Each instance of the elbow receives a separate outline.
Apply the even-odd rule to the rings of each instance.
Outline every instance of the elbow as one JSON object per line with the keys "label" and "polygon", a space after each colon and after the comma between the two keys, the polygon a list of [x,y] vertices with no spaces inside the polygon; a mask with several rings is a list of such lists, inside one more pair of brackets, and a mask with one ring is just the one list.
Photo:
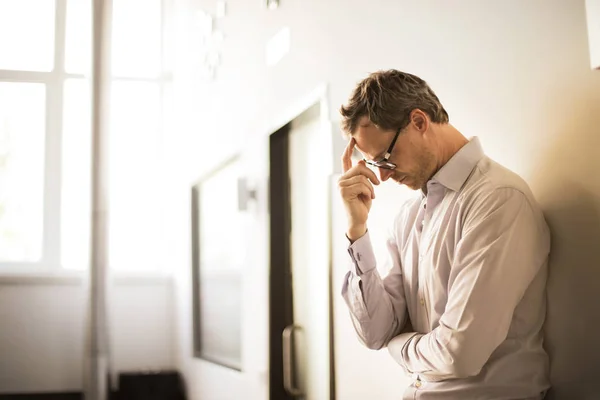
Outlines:
{"label": "elbow", "polygon": [[386,329],[369,329],[369,328],[361,330],[356,329],[360,341],[363,345],[369,349],[374,350],[380,350],[388,346],[388,344],[394,335],[396,324],[394,323]]}
{"label": "elbow", "polygon": [[446,364],[445,372],[444,370],[443,373],[446,379],[464,379],[476,376],[480,373],[484,365],[477,360],[472,359],[466,355],[468,353],[464,353],[450,358]]}
{"label": "elbow", "polygon": [[486,348],[485,343],[477,340],[464,332],[451,331],[444,334],[438,330],[434,337],[435,338],[434,347],[439,351],[433,351],[439,355],[437,361],[440,368],[440,372],[444,379],[465,379],[479,375],[489,357]]}
{"label": "elbow", "polygon": [[450,371],[454,378],[465,379],[479,375],[484,366],[488,361],[490,354],[485,350],[486,346],[476,345],[475,340],[467,340],[463,338],[463,340],[458,340],[459,344],[455,349],[449,349],[454,362],[450,365]]}
{"label": "elbow", "polygon": [[359,321],[352,313],[352,320],[359,342],[366,347],[372,350],[379,350],[386,346],[389,341],[388,335],[382,335],[381,329],[377,329],[369,324]]}
{"label": "elbow", "polygon": [[390,339],[388,333],[382,334],[382,329],[377,329],[369,324],[360,321],[352,315],[352,320],[359,342],[366,347],[372,350],[379,350],[385,347],[388,343]]}
{"label": "elbow", "polygon": [[465,379],[471,377],[477,376],[480,372],[482,368],[481,366],[477,366],[470,363],[463,362],[459,361],[450,366],[449,371],[448,371],[451,378],[456,379]]}
{"label": "elbow", "polygon": [[386,347],[389,341],[388,337],[384,337],[371,335],[367,333],[368,334],[363,334],[359,335],[359,339],[362,344],[369,349],[374,350],[380,350]]}
{"label": "elbow", "polygon": [[360,320],[353,315],[352,321],[359,340],[362,345],[372,350],[381,350],[387,346],[397,329],[397,322],[395,318],[388,318],[392,323],[381,323],[376,321],[382,321],[384,318],[379,318],[374,320],[370,319],[364,320]]}

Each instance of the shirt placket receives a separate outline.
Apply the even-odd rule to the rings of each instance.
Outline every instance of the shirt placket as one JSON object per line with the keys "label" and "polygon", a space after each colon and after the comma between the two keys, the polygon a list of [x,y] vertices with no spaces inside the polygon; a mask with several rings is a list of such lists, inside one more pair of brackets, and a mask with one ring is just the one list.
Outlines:
{"label": "shirt placket", "polygon": [[434,211],[440,203],[443,197],[444,191],[444,187],[435,181],[428,184],[428,194],[422,203],[423,211],[422,229],[419,242],[418,275],[419,273],[419,304],[422,312],[418,313],[424,317],[422,328],[429,329],[430,325],[430,314],[428,306],[429,299],[427,289],[427,277],[430,272],[429,270],[431,266],[425,262],[425,256],[431,244],[432,236],[431,228],[433,224],[431,222]]}
{"label": "shirt placket", "polygon": [[418,250],[418,278],[419,314],[419,326],[421,331],[425,330],[429,325],[429,319],[426,300],[425,275],[423,262],[426,249],[428,248],[427,229],[430,214],[427,209],[430,197],[426,195],[421,204],[421,213],[422,217],[420,223],[420,230]]}

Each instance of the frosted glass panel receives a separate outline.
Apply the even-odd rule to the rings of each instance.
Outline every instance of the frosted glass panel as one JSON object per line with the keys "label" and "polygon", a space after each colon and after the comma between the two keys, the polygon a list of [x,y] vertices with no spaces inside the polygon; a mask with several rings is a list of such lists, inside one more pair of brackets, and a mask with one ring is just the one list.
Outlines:
{"label": "frosted glass panel", "polygon": [[291,270],[293,290],[293,323],[301,328],[294,333],[296,382],[294,386],[304,392],[306,400],[315,400],[328,399],[330,387],[329,330],[329,263],[330,255],[328,222],[329,218],[328,205],[329,180],[326,167],[314,160],[328,160],[330,156],[326,144],[328,137],[323,132],[319,105],[312,107],[292,122],[289,146],[290,187],[292,227],[290,239],[291,249]]}

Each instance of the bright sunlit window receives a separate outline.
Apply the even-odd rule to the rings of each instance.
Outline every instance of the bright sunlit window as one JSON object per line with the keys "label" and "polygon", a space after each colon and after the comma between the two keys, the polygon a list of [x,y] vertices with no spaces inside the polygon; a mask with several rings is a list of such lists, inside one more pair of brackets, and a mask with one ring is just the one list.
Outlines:
{"label": "bright sunlit window", "polygon": [[40,261],[42,256],[44,165],[45,125],[45,88],[43,84],[16,82],[0,82],[0,260],[36,262]]}
{"label": "bright sunlit window", "polygon": [[0,69],[36,71],[51,71],[54,65],[55,23],[55,0],[0,0]]}
{"label": "bright sunlit window", "polygon": [[[88,268],[90,257],[91,203],[91,88],[89,78],[92,51],[91,18],[92,0],[0,0],[0,271],[82,270]],[[109,153],[109,263],[112,270],[141,272],[162,270],[162,198],[160,192],[162,173],[162,136],[165,123],[165,95],[170,79],[163,67],[164,63],[167,0],[113,0],[112,37],[112,66]]]}

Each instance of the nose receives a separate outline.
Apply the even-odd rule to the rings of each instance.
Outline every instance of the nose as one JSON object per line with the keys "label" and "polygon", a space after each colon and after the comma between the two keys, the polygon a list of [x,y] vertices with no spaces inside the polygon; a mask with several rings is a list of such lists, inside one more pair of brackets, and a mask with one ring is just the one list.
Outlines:
{"label": "nose", "polygon": [[385,169],[380,168],[379,171],[381,181],[385,181],[389,179],[394,173],[394,171],[393,170]]}

